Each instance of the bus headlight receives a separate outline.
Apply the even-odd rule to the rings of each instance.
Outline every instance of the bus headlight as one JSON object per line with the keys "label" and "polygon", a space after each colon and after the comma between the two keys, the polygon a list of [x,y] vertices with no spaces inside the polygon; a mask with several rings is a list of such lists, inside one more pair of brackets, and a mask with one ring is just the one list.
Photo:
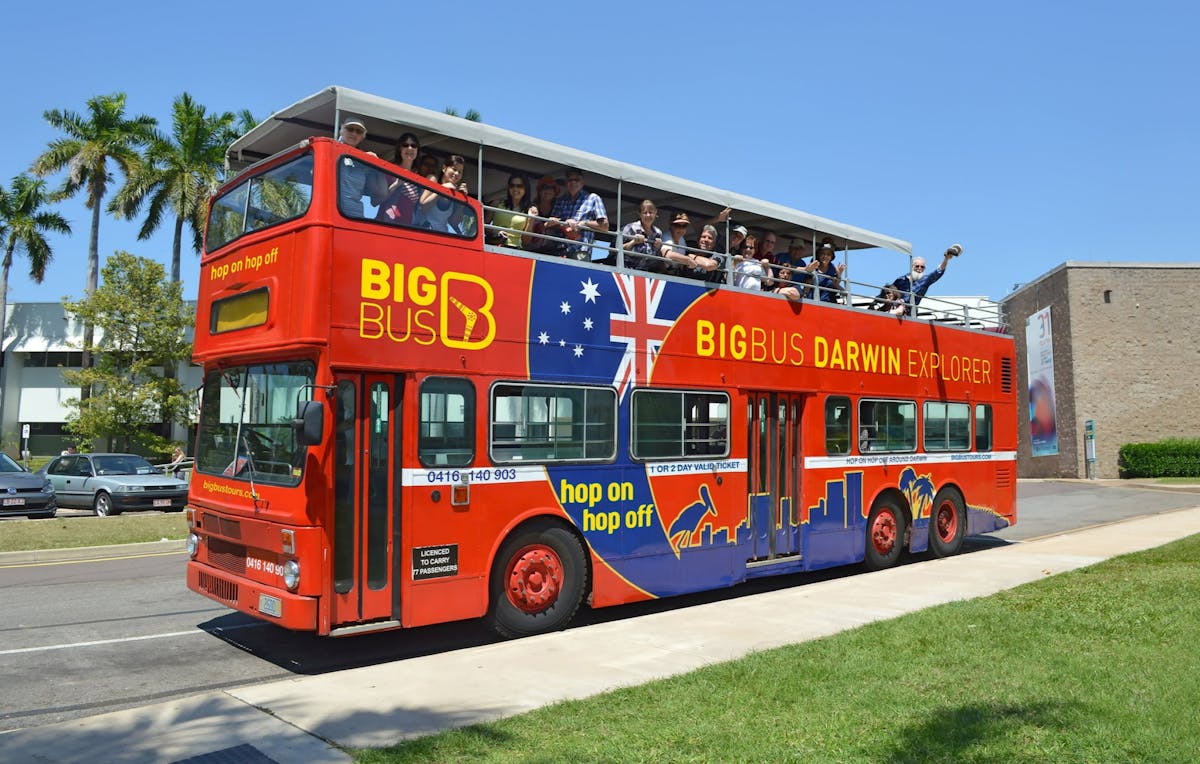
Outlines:
{"label": "bus headlight", "polygon": [[198,535],[194,533],[189,533],[186,543],[186,546],[188,554],[191,559],[196,559],[197,554],[200,543],[200,539]]}
{"label": "bus headlight", "polygon": [[288,560],[283,566],[283,579],[286,587],[290,590],[295,590],[298,586],[300,575],[300,570],[298,562],[294,560]]}

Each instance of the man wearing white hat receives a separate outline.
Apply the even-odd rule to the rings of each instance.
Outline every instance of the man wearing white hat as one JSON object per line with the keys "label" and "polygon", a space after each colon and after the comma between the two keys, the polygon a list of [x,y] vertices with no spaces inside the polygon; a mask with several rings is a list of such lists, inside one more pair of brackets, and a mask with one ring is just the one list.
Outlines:
{"label": "man wearing white hat", "polygon": [[[339,170],[339,208],[344,216],[358,218],[364,217],[363,196],[369,193],[375,194],[368,187],[368,176],[373,174],[369,167],[347,156],[342,158]],[[365,125],[360,119],[352,117],[342,121],[339,133],[339,141],[356,149],[365,138],[367,133]]]}

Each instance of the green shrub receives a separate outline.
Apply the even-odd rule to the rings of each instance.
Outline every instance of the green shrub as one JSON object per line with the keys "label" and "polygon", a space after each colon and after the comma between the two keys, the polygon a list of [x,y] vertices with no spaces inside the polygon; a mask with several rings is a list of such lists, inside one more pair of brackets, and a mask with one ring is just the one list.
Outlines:
{"label": "green shrub", "polygon": [[1180,439],[1176,438],[1150,443],[1137,443],[1122,445],[1118,455],[1118,465],[1121,478],[1196,477],[1200,477],[1200,439]]}

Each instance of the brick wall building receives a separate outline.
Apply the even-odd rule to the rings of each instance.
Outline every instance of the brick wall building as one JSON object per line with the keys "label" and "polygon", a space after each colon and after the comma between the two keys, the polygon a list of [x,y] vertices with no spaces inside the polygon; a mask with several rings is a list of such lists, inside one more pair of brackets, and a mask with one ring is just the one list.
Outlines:
{"label": "brick wall building", "polygon": [[1058,455],[1032,456],[1028,415],[1022,416],[1019,431],[1018,474],[1024,478],[1055,477],[1085,478],[1084,422],[1095,420],[1097,478],[1118,478],[1117,450],[1126,443],[1153,441],[1169,437],[1200,437],[1200,286],[1200,263],[1160,264],[1068,261],[1013,292],[1001,301],[1016,341],[1021,412],[1028,412],[1029,378],[1025,328],[1028,318],[1049,305],[1051,314]]}

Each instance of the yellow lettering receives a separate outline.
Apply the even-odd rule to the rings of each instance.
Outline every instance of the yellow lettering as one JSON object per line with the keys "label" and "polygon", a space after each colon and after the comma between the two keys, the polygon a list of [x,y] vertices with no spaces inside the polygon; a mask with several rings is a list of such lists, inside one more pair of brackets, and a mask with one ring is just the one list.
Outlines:
{"label": "yellow lettering", "polygon": [[382,300],[387,299],[390,293],[390,285],[388,281],[388,274],[389,270],[386,264],[380,261],[371,259],[363,259],[361,266],[361,295],[362,299]]}
{"label": "yellow lettering", "polygon": [[729,332],[730,355],[735,359],[740,360],[746,356],[746,344],[745,342],[746,332],[744,327],[740,325],[734,325]]}
{"label": "yellow lettering", "polygon": [[711,321],[705,320],[699,320],[696,324],[696,352],[698,356],[709,357],[713,355],[715,348],[713,340],[714,332],[714,327]]}

